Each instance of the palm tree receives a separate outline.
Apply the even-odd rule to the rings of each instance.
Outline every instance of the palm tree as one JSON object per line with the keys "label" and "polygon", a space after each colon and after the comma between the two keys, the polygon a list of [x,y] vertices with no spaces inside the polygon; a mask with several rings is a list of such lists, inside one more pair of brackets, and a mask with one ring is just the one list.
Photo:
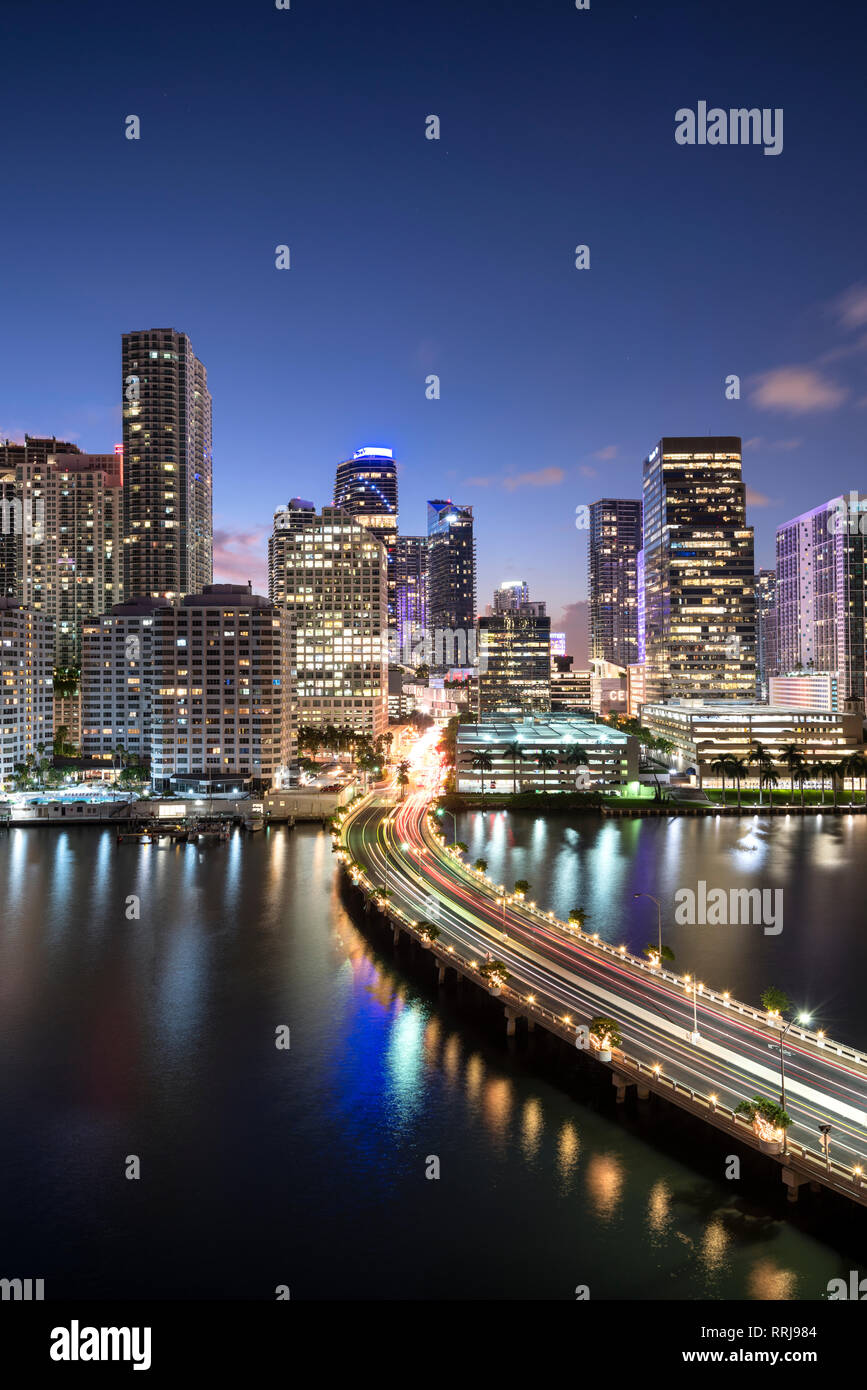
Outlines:
{"label": "palm tree", "polygon": [[825,800],[825,786],[828,776],[831,775],[834,765],[826,761],[818,761],[813,766],[813,771],[814,775],[819,777],[821,782],[820,803],[824,808]]}
{"label": "palm tree", "polygon": [[401,789],[401,800],[405,797],[407,787],[410,781],[408,773],[406,771],[400,770],[398,773],[396,778],[397,784]]}
{"label": "palm tree", "polygon": [[726,797],[725,779],[728,768],[729,760],[727,756],[721,756],[711,762],[711,771],[715,773],[721,777],[721,797],[723,805],[725,805]]}
{"label": "palm tree", "polygon": [[513,794],[517,793],[516,776],[516,771],[517,763],[521,758],[521,745],[517,741],[513,741],[505,746],[502,751],[503,756],[511,759],[513,776]]}
{"label": "palm tree", "polygon": [[540,751],[535,760],[538,767],[542,770],[543,780],[543,794],[546,790],[547,771],[557,765],[557,756],[550,750],[544,749]]}
{"label": "palm tree", "polygon": [[856,753],[849,759],[850,771],[853,776],[853,795],[854,793],[854,778],[856,777],[862,781],[862,791],[865,778],[867,775],[867,760],[862,753]]}
{"label": "palm tree", "polygon": [[573,745],[568,750],[564,756],[563,761],[567,767],[576,767],[589,765],[589,755],[586,749],[579,745]]}
{"label": "palm tree", "polygon": [[526,896],[529,891],[531,886],[530,882],[525,879],[519,879],[515,881],[514,888],[514,892],[522,896]]}
{"label": "palm tree", "polygon": [[777,787],[779,783],[779,778],[771,765],[769,764],[762,769],[760,776],[760,805],[761,803],[761,789],[764,785],[768,788],[770,793],[769,800],[770,809],[773,810],[773,789]]}
{"label": "palm tree", "polygon": [[789,771],[791,779],[791,789],[790,802],[794,804],[794,789],[796,776],[803,765],[802,752],[796,744],[790,744],[783,747],[781,751],[782,759]]}
{"label": "palm tree", "polygon": [[590,915],[589,911],[582,907],[575,907],[570,910],[568,917],[569,923],[578,926],[579,930],[583,931],[585,925]]}
{"label": "palm tree", "polygon": [[643,955],[649,959],[656,958],[659,964],[663,961],[673,962],[675,958],[675,954],[671,948],[665,944],[662,945],[661,952],[661,956],[658,943],[654,942],[649,942],[643,950]]}
{"label": "palm tree", "polygon": [[488,862],[483,856],[476,859],[473,865],[474,869],[483,874],[486,873],[488,866]]}
{"label": "palm tree", "polygon": [[729,772],[732,778],[736,781],[737,787],[737,804],[739,811],[741,808],[741,782],[743,777],[748,771],[746,759],[734,756],[728,759],[729,767]]}
{"label": "palm tree", "polygon": [[480,771],[481,775],[482,805],[485,806],[485,783],[484,774],[493,770],[493,760],[492,755],[484,751],[480,751],[473,756],[472,763],[472,769]]}
{"label": "palm tree", "polygon": [[759,774],[760,807],[762,804],[762,791],[763,781],[762,774],[771,768],[772,762],[771,756],[760,742],[756,742],[747,758],[747,763],[757,765]]}

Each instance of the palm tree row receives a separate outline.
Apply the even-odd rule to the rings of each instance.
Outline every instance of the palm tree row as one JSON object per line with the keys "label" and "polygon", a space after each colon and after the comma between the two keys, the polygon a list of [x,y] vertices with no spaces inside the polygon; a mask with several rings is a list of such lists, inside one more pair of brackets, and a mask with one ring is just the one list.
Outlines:
{"label": "palm tree row", "polygon": [[517,794],[518,762],[530,763],[542,772],[543,792],[547,790],[547,772],[556,767],[561,776],[564,768],[572,768],[588,764],[589,758],[587,750],[577,745],[573,745],[564,753],[559,755],[552,750],[544,749],[538,752],[524,752],[520,743],[515,741],[498,750],[487,751],[483,749],[474,755],[472,761],[472,769],[483,773],[482,783],[484,791],[484,774],[493,770],[495,757],[510,758],[512,765],[513,794]]}
{"label": "palm tree row", "polygon": [[[856,778],[863,782],[867,774],[867,759],[860,753],[850,754],[837,761],[826,760],[809,763],[797,745],[790,744],[781,749],[781,762],[788,771],[790,782],[790,802],[794,803],[796,782],[799,788],[801,805],[804,806],[804,781],[811,777],[821,779],[821,803],[824,804],[826,783],[830,781],[835,809],[838,803],[838,781],[844,785],[847,778],[851,780],[853,802]],[[763,804],[762,793],[766,787],[771,793],[780,781],[772,755],[761,743],[756,742],[747,757],[722,756],[710,763],[711,771],[720,777],[723,804],[726,799],[726,778],[734,781],[737,787],[737,806],[741,808],[741,782],[753,766],[756,770],[759,784],[759,805]]]}

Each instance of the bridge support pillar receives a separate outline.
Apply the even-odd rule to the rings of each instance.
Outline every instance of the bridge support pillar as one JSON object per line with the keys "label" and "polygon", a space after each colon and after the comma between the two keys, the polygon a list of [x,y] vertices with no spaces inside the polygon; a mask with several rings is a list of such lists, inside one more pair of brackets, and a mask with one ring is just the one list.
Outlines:
{"label": "bridge support pillar", "polygon": [[445,983],[446,975],[446,966],[441,963],[438,965],[437,976],[437,981],[439,985],[443,985]]}
{"label": "bridge support pillar", "polygon": [[528,1033],[533,1033],[535,1030],[535,1021],[532,1017],[528,1017],[527,1020]]}
{"label": "bridge support pillar", "polygon": [[641,1100],[648,1100],[650,1093],[649,1088],[645,1085],[637,1084],[637,1097]]}
{"label": "bridge support pillar", "polygon": [[616,1103],[621,1104],[625,1101],[627,1087],[630,1083],[621,1074],[612,1073],[612,1083],[616,1088]]}
{"label": "bridge support pillar", "polygon": [[395,922],[392,927],[393,931],[393,943],[395,946],[398,944],[400,937],[400,929],[399,925]]}
{"label": "bridge support pillar", "polygon": [[782,1167],[782,1180],[787,1189],[787,1200],[791,1203],[796,1203],[798,1200],[798,1194],[799,1188],[805,1184],[809,1184],[812,1189],[813,1185],[808,1178],[800,1176],[794,1172],[791,1168]]}
{"label": "bridge support pillar", "polygon": [[507,1036],[511,1037],[515,1035],[516,1023],[518,1015],[511,1009],[507,1007],[505,1010]]}

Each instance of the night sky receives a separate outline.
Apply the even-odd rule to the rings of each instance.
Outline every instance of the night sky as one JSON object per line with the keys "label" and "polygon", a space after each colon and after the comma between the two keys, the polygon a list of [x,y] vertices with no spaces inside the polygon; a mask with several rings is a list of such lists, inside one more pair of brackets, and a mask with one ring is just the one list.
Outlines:
{"label": "night sky", "polygon": [[[476,507],[480,609],[503,578],[525,578],[560,626],[564,609],[586,597],[586,534],[574,529],[575,508],[604,495],[640,496],[640,460],[662,434],[742,434],[758,565],[772,564],[775,525],[838,492],[865,485],[863,438],[867,414],[867,290],[864,171],[864,18],[852,4],[592,2],[583,12],[570,0],[294,0],[288,12],[265,0],[234,3],[4,3],[0,20],[3,223],[0,435],[55,434],[102,453],[120,439],[120,333],[167,326],[189,333],[214,395],[216,578],[265,580],[264,550],[274,508],[295,494],[330,503],[335,463],[363,444],[388,444],[400,460],[400,529],[423,532],[427,497],[448,496]],[[680,147],[674,139],[676,109],[709,106],[784,108],[784,151],[774,158],[758,147]],[[292,270],[275,270],[275,246],[290,245]],[[725,400],[724,377],[741,376],[741,400]],[[141,140],[124,138],[126,115],[141,117]],[[578,243],[590,245],[590,270],[573,268]],[[439,115],[442,139],[425,140],[425,117]],[[427,374],[440,375],[441,400],[425,399]]]}

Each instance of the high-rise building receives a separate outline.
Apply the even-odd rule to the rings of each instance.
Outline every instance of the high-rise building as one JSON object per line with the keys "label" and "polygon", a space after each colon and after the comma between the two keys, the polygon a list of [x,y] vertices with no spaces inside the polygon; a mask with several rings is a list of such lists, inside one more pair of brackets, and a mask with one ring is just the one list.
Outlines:
{"label": "high-rise building", "polygon": [[369,528],[387,550],[387,607],[389,628],[395,627],[397,622],[396,567],[396,543],[398,531],[398,500],[397,465],[391,449],[377,446],[365,446],[355,451],[352,458],[338,463],[334,491],[334,506],[348,513]]}
{"label": "high-rise building", "polygon": [[843,701],[852,698],[865,704],[867,674],[867,589],[865,585],[865,535],[862,526],[867,530],[867,496],[850,493],[848,498],[839,496],[789,521],[777,529],[776,544],[777,669],[782,675],[801,669],[838,673]]}
{"label": "high-rise building", "polygon": [[387,551],[370,529],[341,509],[325,507],[320,517],[312,514],[303,526],[275,529],[269,548],[270,600],[288,615],[288,667],[291,694],[290,759],[296,758],[298,724],[347,727],[376,736],[386,731],[388,717],[387,608]]}
{"label": "high-rise building", "polygon": [[776,570],[760,569],[755,578],[756,634],[756,692],[760,700],[768,699],[768,679],[777,672],[777,621],[776,598]]}
{"label": "high-rise building", "polygon": [[589,524],[588,574],[590,637],[590,657],[624,667],[638,660],[638,591],[637,558],[642,542],[642,505],[640,500],[607,498],[591,504]]}
{"label": "high-rise building", "polygon": [[427,628],[428,538],[424,536],[398,536],[395,547],[396,613],[396,631],[397,651],[401,664],[412,665],[413,648],[422,640]]}
{"label": "high-rise building", "polygon": [[160,600],[141,598],[113,606],[109,613],[95,616],[84,624],[82,638],[81,683],[81,745],[83,755],[112,761],[119,747],[143,762],[150,762],[151,736],[154,613],[160,606]]}
{"label": "high-rise building", "polygon": [[11,546],[4,536],[0,542],[12,572],[2,586],[24,606],[49,617],[53,624],[56,666],[77,666],[80,658],[81,629],[84,618],[109,609],[122,595],[122,507],[123,461],[119,446],[112,454],[85,454],[72,444],[46,438],[25,437],[25,444],[0,444],[0,480],[5,479],[4,530],[11,515]]}
{"label": "high-rise building", "polygon": [[551,693],[550,618],[545,615],[545,604],[527,600],[478,619],[479,641],[479,715],[499,714],[516,716],[551,711]]}
{"label": "high-rise building", "polygon": [[428,626],[430,630],[471,632],[474,628],[476,615],[476,560],[473,511],[472,506],[459,506],[447,500],[430,500],[427,505],[429,550],[428,563]]}
{"label": "high-rise building", "polygon": [[529,602],[529,593],[527,583],[522,580],[510,581],[506,580],[498,587],[494,594],[492,612],[496,614],[512,611],[518,611],[522,604]]}
{"label": "high-rise building", "polygon": [[122,350],[124,478],[124,598],[175,597],[198,592],[212,580],[213,529],[212,510],[212,404],[205,367],[195,355],[187,335],[168,329],[152,329],[123,335]]}
{"label": "high-rise building", "polygon": [[253,594],[249,585],[213,584],[171,606],[156,607],[153,616],[151,739],[151,778],[157,790],[167,790],[174,775],[199,776],[203,779],[243,778],[259,788],[271,783],[287,758],[288,717],[285,671],[285,617],[266,598]]}
{"label": "high-rise building", "polygon": [[741,473],[741,440],[736,437],[663,437],[643,462],[643,518],[646,696],[649,703],[676,698],[731,699],[755,697],[755,630],[753,529],[746,524],[745,489]]}
{"label": "high-rise building", "polygon": [[27,609],[8,597],[0,597],[0,790],[8,790],[16,763],[24,763],[29,756],[38,756],[40,747],[44,747],[50,756],[53,740],[53,685],[54,643],[51,619],[44,614]]}

